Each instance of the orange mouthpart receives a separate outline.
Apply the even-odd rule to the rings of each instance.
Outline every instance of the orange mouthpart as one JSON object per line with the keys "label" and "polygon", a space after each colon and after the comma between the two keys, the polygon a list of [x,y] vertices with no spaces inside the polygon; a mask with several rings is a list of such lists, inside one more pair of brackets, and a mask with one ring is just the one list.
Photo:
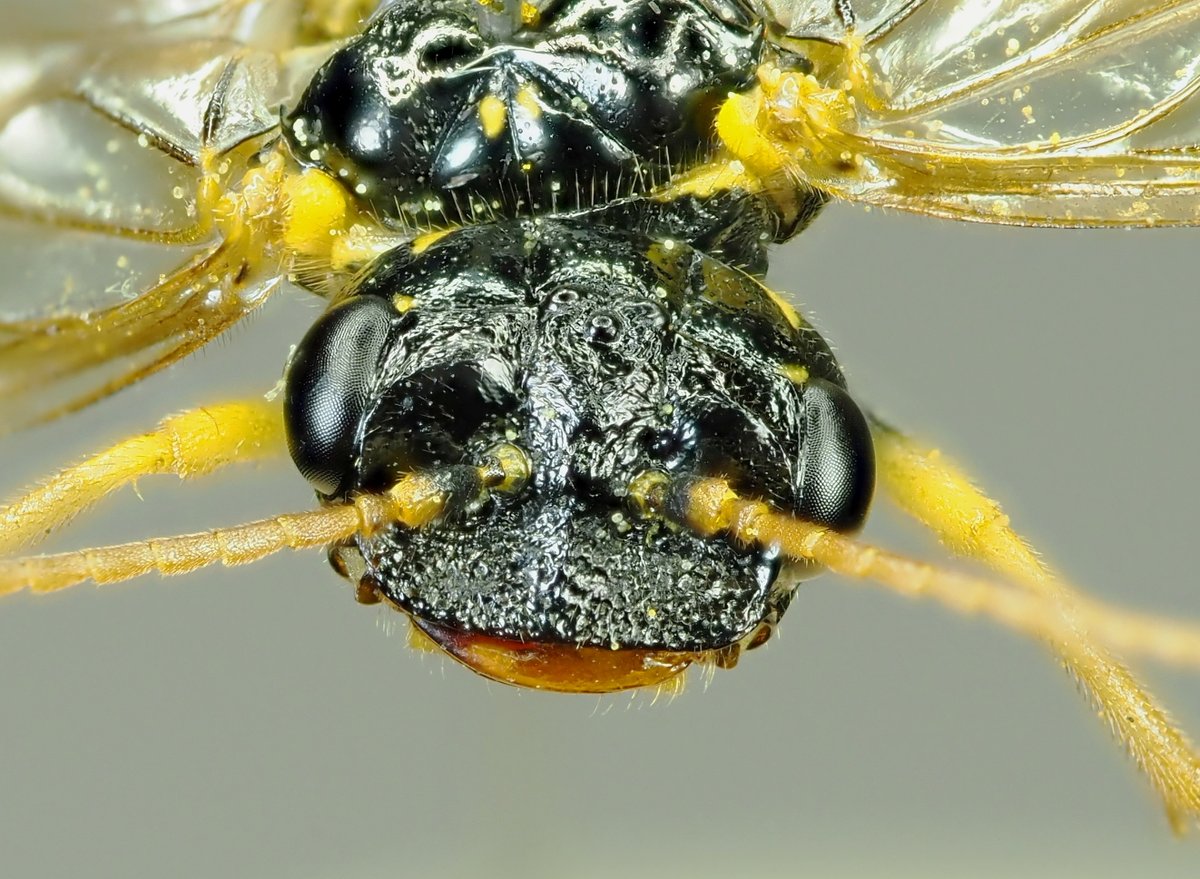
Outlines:
{"label": "orange mouthpart", "polygon": [[456,629],[412,617],[412,624],[446,654],[483,676],[502,683],[525,688],[572,693],[607,693],[627,689],[658,685],[680,674],[695,661],[704,657],[700,653],[641,649],[612,649],[561,644],[520,642]]}

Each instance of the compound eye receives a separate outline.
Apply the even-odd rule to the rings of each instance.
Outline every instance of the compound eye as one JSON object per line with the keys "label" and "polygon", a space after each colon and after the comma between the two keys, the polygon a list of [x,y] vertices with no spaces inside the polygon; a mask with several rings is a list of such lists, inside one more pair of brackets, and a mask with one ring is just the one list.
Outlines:
{"label": "compound eye", "polygon": [[295,465],[318,492],[332,497],[346,491],[352,482],[360,425],[378,375],[380,359],[391,334],[393,312],[385,301],[373,296],[357,296],[346,300],[327,312],[308,332],[293,356],[287,373],[284,412],[289,449]]}
{"label": "compound eye", "polygon": [[814,378],[805,386],[804,397],[806,429],[802,452],[803,464],[803,480],[800,508],[795,512],[803,518],[842,531],[856,531],[863,525],[873,495],[875,479],[874,449],[868,424],[861,411],[845,390],[829,382]]}

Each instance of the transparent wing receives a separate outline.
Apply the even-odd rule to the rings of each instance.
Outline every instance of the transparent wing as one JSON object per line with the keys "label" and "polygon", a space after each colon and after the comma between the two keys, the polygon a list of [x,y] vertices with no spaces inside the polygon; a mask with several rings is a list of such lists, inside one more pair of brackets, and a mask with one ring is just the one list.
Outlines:
{"label": "transparent wing", "polygon": [[278,265],[246,265],[242,256],[220,240],[197,200],[202,154],[237,160],[239,146],[267,137],[277,124],[279,109],[331,48],[298,45],[299,23],[308,6],[299,0],[144,0],[138,3],[63,4],[63,14],[34,14],[31,4],[18,14],[19,27],[0,43],[0,294],[0,424],[9,429],[82,406],[184,356],[252,311],[278,283]]}
{"label": "transparent wing", "polygon": [[765,70],[759,106],[741,108],[784,155],[790,171],[809,184],[851,200],[951,218],[1056,226],[1200,224],[1200,0],[789,0],[766,0],[763,12],[778,30],[776,42],[812,61],[812,76]]}

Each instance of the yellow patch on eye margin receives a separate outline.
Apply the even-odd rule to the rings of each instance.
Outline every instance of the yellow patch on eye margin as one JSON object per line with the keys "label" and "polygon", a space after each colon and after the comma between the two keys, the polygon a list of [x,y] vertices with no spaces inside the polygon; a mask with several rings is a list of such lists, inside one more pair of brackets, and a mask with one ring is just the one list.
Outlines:
{"label": "yellow patch on eye margin", "polygon": [[784,364],[779,368],[780,373],[791,381],[796,384],[805,384],[809,379],[810,375],[808,369],[802,365],[794,364]]}
{"label": "yellow patch on eye margin", "polygon": [[479,103],[478,112],[484,134],[490,140],[494,140],[502,134],[506,126],[507,118],[507,109],[503,101],[492,95],[487,95]]}

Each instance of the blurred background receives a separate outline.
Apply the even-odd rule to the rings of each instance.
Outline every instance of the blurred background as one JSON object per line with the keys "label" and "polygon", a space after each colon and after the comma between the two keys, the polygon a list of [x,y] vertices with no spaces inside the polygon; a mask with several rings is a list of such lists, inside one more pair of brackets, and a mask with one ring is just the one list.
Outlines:
{"label": "blurred background", "polygon": [[[359,606],[317,552],[281,555],[249,568],[3,601],[0,615],[0,874],[16,877],[383,877],[411,875],[524,877],[778,876],[1196,876],[1200,840],[1176,841],[1148,788],[1047,650],[998,628],[823,576],[802,587],[776,641],[706,684],[698,674],[679,698],[562,696],[512,690],[405,647],[405,623],[389,612]],[[1197,378],[1196,232],[1051,232],[966,226],[835,206],[776,256],[772,277],[832,341],[860,401],[963,461],[1040,549],[1094,595],[1149,611],[1200,619],[1195,577]],[[279,377],[289,350],[322,308],[317,299],[292,290],[202,354],[77,417],[2,440],[5,492],[180,408],[266,391]],[[55,547],[75,547],[194,530],[312,506],[305,482],[283,462],[190,484],[150,479],[74,527]],[[1200,679],[1151,667],[1145,676],[1184,727],[1200,734]],[[868,532],[875,540],[933,560],[943,556],[932,542],[881,504]]]}

